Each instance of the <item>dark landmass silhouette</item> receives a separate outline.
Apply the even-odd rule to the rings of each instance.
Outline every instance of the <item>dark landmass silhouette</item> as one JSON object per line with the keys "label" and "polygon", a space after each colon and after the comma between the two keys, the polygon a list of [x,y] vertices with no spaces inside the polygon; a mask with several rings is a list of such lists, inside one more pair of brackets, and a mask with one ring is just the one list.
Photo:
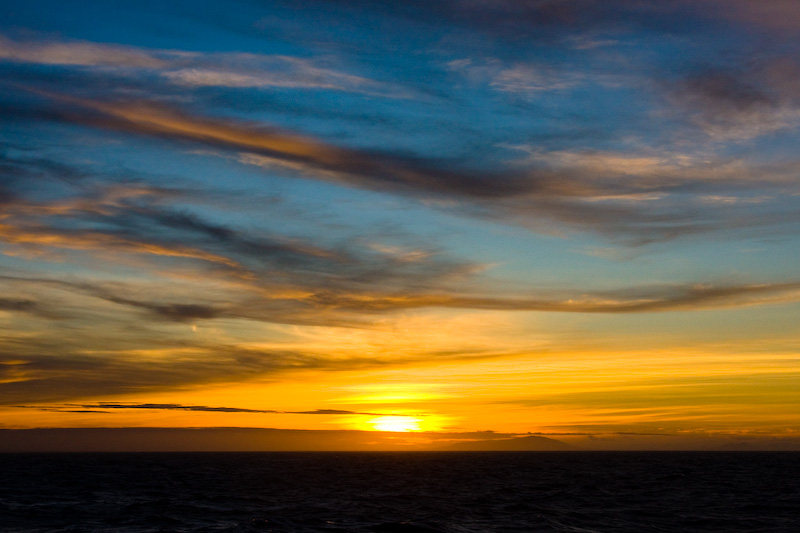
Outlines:
{"label": "dark landmass silhouette", "polygon": [[562,441],[547,437],[485,431],[463,432],[390,432],[347,430],[314,430],[226,427],[198,428],[64,428],[0,429],[0,453],[39,452],[284,452],[413,451],[463,452],[476,451],[654,451],[658,450],[689,451],[800,451],[800,437],[752,437],[737,435],[697,435],[685,436],[670,434],[659,435],[635,434],[596,436],[569,436]]}
{"label": "dark landmass silhouette", "polygon": [[141,452],[152,451],[245,451],[435,451],[454,441],[473,442],[484,440],[496,441],[513,438],[517,435],[489,432],[441,433],[435,432],[390,432],[347,430],[312,430],[224,427],[202,428],[146,428],[68,428],[0,429],[0,452]]}
{"label": "dark landmass silhouette", "polygon": [[561,451],[578,450],[575,447],[558,440],[539,436],[528,436],[508,439],[464,441],[449,445],[443,450],[452,451]]}

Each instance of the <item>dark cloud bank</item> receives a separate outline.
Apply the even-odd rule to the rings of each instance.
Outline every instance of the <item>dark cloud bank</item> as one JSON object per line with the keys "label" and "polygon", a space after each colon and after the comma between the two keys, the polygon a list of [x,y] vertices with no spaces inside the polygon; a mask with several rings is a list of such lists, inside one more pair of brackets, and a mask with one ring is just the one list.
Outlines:
{"label": "dark cloud bank", "polygon": [[333,409],[319,409],[303,411],[286,411],[240,408],[234,407],[216,407],[197,405],[186,405],[170,403],[128,403],[99,402],[90,404],[66,404],[51,406],[14,406],[25,408],[33,408],[43,410],[61,412],[91,412],[95,413],[110,412],[114,410],[170,410],[200,412],[235,413],[264,414],[295,414],[318,415],[355,415],[386,416],[386,414]]}

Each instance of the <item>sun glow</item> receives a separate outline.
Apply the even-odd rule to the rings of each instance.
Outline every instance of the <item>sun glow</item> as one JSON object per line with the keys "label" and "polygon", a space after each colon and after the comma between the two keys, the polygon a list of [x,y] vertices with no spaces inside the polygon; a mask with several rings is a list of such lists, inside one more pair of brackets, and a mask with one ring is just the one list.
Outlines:
{"label": "sun glow", "polygon": [[403,432],[421,431],[420,425],[421,419],[408,416],[381,416],[376,418],[371,419],[367,422],[375,431]]}

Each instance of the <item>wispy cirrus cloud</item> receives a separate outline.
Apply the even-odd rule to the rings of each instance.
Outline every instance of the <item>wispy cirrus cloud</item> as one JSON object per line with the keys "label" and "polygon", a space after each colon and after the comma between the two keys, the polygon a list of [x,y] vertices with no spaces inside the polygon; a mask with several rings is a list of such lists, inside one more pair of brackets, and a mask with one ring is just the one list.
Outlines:
{"label": "wispy cirrus cloud", "polygon": [[[45,203],[20,200],[7,204],[6,246],[36,246],[39,254],[61,249],[68,249],[105,254],[110,250],[116,253],[115,261],[124,261],[122,253],[155,257],[177,257],[195,262],[197,267],[212,265],[226,267],[222,279],[231,284],[232,293],[222,300],[192,297],[190,301],[172,291],[160,292],[158,299],[148,300],[142,286],[125,289],[113,284],[70,282],[8,278],[5,283],[10,289],[31,283],[68,290],[134,309],[140,309],[159,319],[182,321],[230,317],[282,322],[305,323],[309,320],[331,321],[332,317],[311,319],[302,309],[317,308],[307,297],[318,292],[323,285],[329,290],[347,291],[347,287],[379,283],[384,285],[391,279],[401,287],[409,283],[417,286],[422,280],[440,281],[448,270],[460,268],[457,264],[434,266],[439,260],[428,254],[419,255],[416,261],[396,260],[383,252],[354,255],[346,250],[321,253],[313,246],[300,244],[287,248],[260,245],[237,231],[157,207],[151,204],[119,202],[120,196],[130,200],[138,195],[126,195],[115,188],[107,193]],[[6,302],[7,310],[46,315],[48,306],[43,302],[21,296]],[[76,223],[102,225],[106,230],[89,233],[74,231]],[[424,261],[423,273],[411,264]],[[229,267],[244,263],[252,265],[249,269]],[[210,246],[217,250],[213,255],[203,249]],[[193,248],[186,245],[186,241],[196,241]],[[35,226],[35,234],[23,228]],[[279,278],[281,286],[274,285],[273,278]],[[291,271],[300,266],[300,273]],[[365,270],[365,278],[358,273]],[[161,290],[153,289],[153,296]]]}
{"label": "wispy cirrus cloud", "polygon": [[27,40],[12,40],[0,34],[0,61],[54,66],[111,69],[118,75],[140,76],[146,74],[155,75],[169,83],[184,87],[275,88],[320,89],[362,93],[390,98],[407,97],[407,92],[390,84],[327,67],[312,59],[282,55],[263,55],[243,52],[211,53],[177,50],[151,49],[85,41]]}
{"label": "wispy cirrus cloud", "polygon": [[[172,208],[171,203],[202,200],[197,191],[185,191],[126,181],[98,183],[86,176],[66,187],[61,182],[51,191],[46,178],[51,166],[45,162],[5,158],[6,166],[19,169],[17,177],[43,175],[38,188],[29,189],[30,179],[9,180],[0,232],[0,242],[9,250],[27,251],[44,257],[65,249],[112,259],[119,264],[136,264],[141,272],[156,270],[183,282],[168,289],[164,279],[121,282],[112,278],[88,280],[6,273],[0,280],[8,289],[4,307],[8,312],[55,318],[75,314],[46,296],[53,289],[136,313],[151,320],[181,323],[222,319],[295,324],[367,324],[370,317],[410,309],[436,308],[587,313],[627,313],[738,307],[794,301],[797,297],[797,280],[766,283],[713,283],[691,282],[663,285],[642,285],[606,291],[530,287],[510,298],[504,291],[485,292],[493,285],[480,277],[487,265],[451,257],[433,249],[416,249],[412,253],[370,242],[320,246],[317,242],[213,222],[198,213]],[[662,196],[685,188],[695,193],[701,206],[744,209],[761,207],[762,201],[746,202],[751,181],[744,178],[737,184],[738,169],[709,166],[699,175],[697,161],[657,156],[633,158],[618,154],[555,152],[544,154],[533,152],[531,156],[540,164],[567,169],[577,182],[564,185],[562,196],[589,206],[609,204],[635,216],[637,206],[655,203]],[[711,194],[720,182],[724,190],[740,188],[735,201]],[[198,292],[194,285],[209,276],[223,288]],[[316,144],[301,144],[294,150],[313,160]],[[786,186],[785,175],[778,172],[773,179],[777,191]],[[178,261],[182,271],[171,274],[164,261]],[[597,182],[597,175],[614,176],[610,183]],[[770,180],[769,174],[761,174],[761,187]],[[560,191],[554,187],[548,194],[555,199]],[[631,224],[631,217],[616,223]],[[245,129],[230,134],[245,135]]]}
{"label": "wispy cirrus cloud", "polygon": [[443,307],[448,308],[587,313],[631,313],[705,309],[759,305],[797,301],[800,297],[800,282],[752,284],[683,284],[670,286],[626,288],[616,291],[578,292],[559,297],[550,290],[539,296],[507,298],[446,294],[407,294],[394,297],[382,297],[378,294],[366,296],[325,294],[319,301],[338,307],[375,311],[428,307]]}
{"label": "wispy cirrus cloud", "polygon": [[496,58],[492,58],[481,61],[465,58],[451,61],[447,63],[447,69],[464,77],[472,83],[485,84],[495,90],[500,92],[524,94],[533,94],[543,91],[553,91],[569,89],[582,81],[582,74],[564,69],[558,70],[551,66],[526,63],[518,63],[508,64]]}
{"label": "wispy cirrus cloud", "polygon": [[[343,287],[333,289],[311,284],[296,286],[294,295],[285,287],[282,295],[270,299],[268,286],[261,287],[257,282],[240,292],[231,289],[222,297],[207,296],[202,303],[178,293],[156,298],[157,289],[153,287],[150,299],[129,297],[126,293],[142,293],[145,287],[109,284],[15,277],[2,277],[0,283],[4,284],[55,287],[133,309],[142,309],[152,314],[152,319],[180,322],[195,322],[220,318],[253,320],[267,322],[304,324],[306,320],[304,310],[324,322],[326,314],[332,323],[350,316],[371,316],[411,309],[440,308],[474,310],[564,312],[569,313],[602,313],[609,314],[700,310],[765,305],[799,301],[800,297],[800,282],[724,284],[694,283],[653,286],[627,287],[615,290],[587,291],[562,289],[530,290],[523,297],[470,295],[468,291],[414,293],[408,291],[389,293],[371,289],[356,291]],[[21,312],[50,312],[54,317],[63,316],[63,311],[29,300],[13,300],[6,309]],[[264,294],[259,298],[252,297],[254,293]]]}
{"label": "wispy cirrus cloud", "polygon": [[[384,151],[366,150],[337,146],[320,139],[264,125],[205,117],[146,102],[97,102],[54,96],[62,105],[53,117],[71,122],[138,135],[162,138],[235,153],[241,162],[274,171],[276,167],[309,179],[333,182],[345,186],[421,198],[444,199],[453,202],[459,212],[518,223],[547,231],[547,220],[574,228],[597,232],[635,245],[744,225],[784,223],[798,219],[798,213],[782,213],[778,218],[757,217],[737,209],[702,210],[685,201],[697,194],[722,196],[757,185],[794,189],[790,177],[797,162],[788,161],[772,167],[710,155],[597,153],[572,151],[538,151],[533,147],[522,147],[534,155],[523,162],[511,161],[492,172],[470,170],[446,162]],[[654,199],[645,207],[617,200]],[[768,179],[752,180],[752,175],[757,172]]]}
{"label": "wispy cirrus cloud", "polygon": [[161,348],[129,350],[112,347],[89,334],[84,334],[81,338],[55,345],[43,339],[30,338],[22,339],[4,338],[6,349],[0,352],[0,385],[3,394],[0,403],[7,405],[34,402],[56,402],[79,398],[94,398],[127,393],[142,393],[172,389],[180,386],[245,381],[290,370],[316,369],[327,370],[362,368],[386,365],[387,361],[365,358],[361,360],[339,360],[323,355],[311,355],[289,350],[261,350],[246,346],[187,344],[179,345],[160,339],[139,339],[139,347],[153,341]]}
{"label": "wispy cirrus cloud", "polygon": [[[0,406],[31,405],[67,402],[85,404],[89,400],[100,399],[84,409],[95,409],[97,403],[114,396],[169,391],[190,386],[239,383],[268,379],[278,379],[287,373],[296,374],[309,371],[346,372],[393,368],[417,364],[429,364],[432,360],[457,362],[508,356],[505,350],[466,350],[433,354],[423,351],[411,353],[369,353],[365,350],[343,351],[334,346],[321,347],[311,350],[303,346],[282,346],[276,343],[230,341],[226,343],[212,337],[183,338],[159,327],[149,328],[142,324],[132,327],[130,320],[118,325],[113,315],[94,323],[93,328],[78,328],[78,334],[56,341],[44,330],[39,334],[4,335],[0,358]],[[328,415],[343,414],[337,410],[293,410],[290,414]],[[103,329],[101,336],[91,330]]]}
{"label": "wispy cirrus cloud", "polygon": [[322,178],[339,180],[349,185],[368,189],[413,192],[440,193],[466,197],[500,197],[531,192],[547,186],[537,179],[520,175],[503,175],[495,176],[452,170],[424,159],[336,146],[312,137],[265,125],[197,116],[147,102],[119,102],[97,103],[64,97],[64,102],[72,105],[72,113],[68,105],[60,112],[64,120],[136,134],[188,141],[211,147],[252,153],[269,158],[268,164],[280,163],[290,166],[317,171]]}
{"label": "wispy cirrus cloud", "polygon": [[16,41],[0,35],[0,60],[49,65],[96,66],[127,68],[159,69],[167,66],[169,62],[148,51],[126,46],[96,43],[84,41],[63,42],[59,41]]}
{"label": "wispy cirrus cloud", "polygon": [[171,82],[181,86],[198,87],[265,88],[289,88],[324,89],[357,92],[386,97],[406,97],[402,90],[389,84],[317,65],[310,59],[279,55],[268,56],[240,53],[206,55],[199,61],[200,65],[183,67],[163,72],[162,76]]}

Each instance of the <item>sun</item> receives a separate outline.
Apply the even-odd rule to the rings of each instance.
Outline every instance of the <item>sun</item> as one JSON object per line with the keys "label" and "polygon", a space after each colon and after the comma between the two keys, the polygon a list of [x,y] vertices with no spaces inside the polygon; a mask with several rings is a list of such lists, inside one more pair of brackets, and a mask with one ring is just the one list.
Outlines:
{"label": "sun", "polygon": [[372,419],[367,422],[375,431],[400,432],[405,432],[420,431],[420,425],[421,419],[408,416],[381,416]]}

